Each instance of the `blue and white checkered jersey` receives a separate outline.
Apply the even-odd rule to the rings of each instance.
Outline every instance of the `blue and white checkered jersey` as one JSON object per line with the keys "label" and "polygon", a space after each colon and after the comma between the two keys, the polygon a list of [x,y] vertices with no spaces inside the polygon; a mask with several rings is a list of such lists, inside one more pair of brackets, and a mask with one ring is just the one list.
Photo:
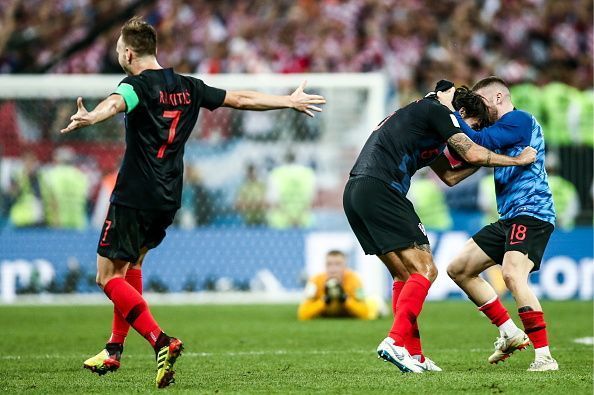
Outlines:
{"label": "blue and white checkered jersey", "polygon": [[536,160],[532,165],[524,166],[496,167],[494,173],[498,211],[501,219],[508,219],[523,215],[529,216],[555,224],[555,212],[552,195],[548,182],[545,166],[545,145],[542,128],[533,115],[523,111],[514,109],[504,115],[493,125],[477,132],[468,126],[456,112],[456,115],[464,133],[476,143],[497,153],[510,156],[518,156],[526,146],[530,146],[537,150]]}

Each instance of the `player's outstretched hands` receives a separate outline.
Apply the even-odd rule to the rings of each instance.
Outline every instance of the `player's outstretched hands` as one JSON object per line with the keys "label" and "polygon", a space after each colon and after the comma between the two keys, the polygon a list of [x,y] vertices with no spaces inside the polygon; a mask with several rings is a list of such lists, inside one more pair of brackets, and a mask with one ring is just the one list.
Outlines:
{"label": "player's outstretched hands", "polygon": [[532,147],[528,146],[529,147],[525,147],[523,151],[517,157],[518,161],[519,161],[518,165],[523,166],[528,165],[534,163],[536,159],[536,155],[537,151]]}
{"label": "player's outstretched hands", "polygon": [[62,133],[67,133],[72,131],[92,124],[92,121],[88,111],[84,106],[82,97],[77,97],[77,112],[70,118],[71,122],[68,126],[60,131]]}
{"label": "player's outstretched hands", "polygon": [[292,108],[296,110],[304,113],[311,117],[314,117],[314,112],[320,112],[323,110],[315,105],[317,104],[325,104],[326,102],[325,97],[318,95],[311,95],[304,92],[307,81],[303,81],[300,85],[290,96],[291,103],[293,104]]}

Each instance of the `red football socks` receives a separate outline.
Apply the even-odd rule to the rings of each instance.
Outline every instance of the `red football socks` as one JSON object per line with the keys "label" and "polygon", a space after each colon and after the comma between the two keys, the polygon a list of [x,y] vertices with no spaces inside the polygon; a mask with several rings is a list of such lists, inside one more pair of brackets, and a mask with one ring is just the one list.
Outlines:
{"label": "red football socks", "polygon": [[525,329],[525,332],[529,338],[535,349],[548,346],[548,340],[546,328],[546,324],[544,320],[544,315],[542,311],[528,311],[526,312],[519,312],[520,319],[521,319]]}
{"label": "red football socks", "polygon": [[424,356],[422,350],[421,342],[420,333],[418,326],[417,320],[415,319],[412,329],[412,334],[411,332],[410,337],[405,340],[405,347],[409,352],[413,356],[420,356],[420,362],[424,362]]}
{"label": "red football socks", "polygon": [[396,308],[398,299],[405,284],[405,282],[403,281],[395,280],[393,283],[392,305],[392,309],[394,317],[396,314]]}
{"label": "red football socks", "polygon": [[113,303],[115,307],[130,325],[154,346],[161,331],[158,324],[154,319],[145,301],[137,290],[123,278],[119,277],[109,280],[104,288],[104,292]]}
{"label": "red football socks", "polygon": [[[107,343],[118,343],[123,344],[129,331],[130,325],[114,306],[114,312],[112,324],[112,333]],[[125,279],[138,293],[142,295],[143,290],[142,275],[142,271],[139,269],[128,269],[126,273]]]}
{"label": "red football socks", "polygon": [[498,327],[510,319],[509,313],[503,305],[497,296],[493,301],[489,302],[477,308],[482,312],[490,319],[492,323]]}
{"label": "red football socks", "polygon": [[[405,347],[412,356],[416,355],[420,356],[420,362],[424,362],[424,356],[422,352],[422,348],[421,343],[420,334],[417,321],[415,320],[411,336],[405,340]],[[406,282],[397,280],[393,282],[392,309],[395,317],[396,315],[396,308],[398,299]]]}
{"label": "red football socks", "polygon": [[[414,273],[409,278],[404,285],[397,300],[396,312],[392,328],[388,335],[394,340],[396,345],[403,347],[406,345],[406,341],[413,338],[413,328],[420,313],[429,289],[431,285],[430,281],[420,274]],[[412,354],[411,350],[408,351]]]}

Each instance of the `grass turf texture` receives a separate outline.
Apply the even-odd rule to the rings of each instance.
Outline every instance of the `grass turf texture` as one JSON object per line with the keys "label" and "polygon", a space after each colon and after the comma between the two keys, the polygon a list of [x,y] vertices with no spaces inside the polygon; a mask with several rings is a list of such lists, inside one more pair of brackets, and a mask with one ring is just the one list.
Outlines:
{"label": "grass turf texture", "polygon": [[[593,346],[574,343],[574,338],[593,336],[592,302],[544,302],[552,351],[562,369],[557,372],[531,373],[525,371],[533,357],[533,349],[516,353],[503,364],[489,366],[487,362],[497,330],[466,301],[427,303],[420,320],[425,352],[444,369],[444,373],[402,374],[392,365],[376,359],[375,348],[388,331],[392,320],[387,318],[373,322],[338,319],[296,322],[294,306],[155,306],[154,315],[169,333],[183,339],[187,350],[176,365],[177,382],[164,391],[193,393],[358,393],[486,393],[593,394]],[[0,339],[0,391],[12,393],[142,393],[163,391],[154,389],[155,356],[148,344],[135,333],[130,334],[119,371],[99,377],[82,368],[83,360],[101,350],[110,329],[111,310],[108,306],[34,307],[0,306],[0,322],[3,333]]]}

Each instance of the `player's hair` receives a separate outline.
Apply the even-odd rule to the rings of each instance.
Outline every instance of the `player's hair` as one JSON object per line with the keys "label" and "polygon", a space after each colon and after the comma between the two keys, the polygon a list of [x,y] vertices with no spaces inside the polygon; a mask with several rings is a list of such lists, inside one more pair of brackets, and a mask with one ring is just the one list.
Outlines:
{"label": "player's hair", "polygon": [[458,111],[462,108],[464,108],[466,117],[478,118],[479,128],[487,127],[490,123],[489,110],[479,94],[477,94],[472,91],[466,86],[461,86],[456,89],[452,103],[455,110]]}
{"label": "player's hair", "polygon": [[486,87],[494,84],[498,84],[504,86],[505,88],[509,88],[507,83],[501,78],[496,76],[490,76],[485,78],[484,78],[475,83],[476,84],[472,87],[472,91],[476,91],[482,89]]}
{"label": "player's hair", "polygon": [[124,43],[132,49],[138,56],[151,55],[156,56],[157,40],[157,35],[156,30],[139,16],[135,16],[128,20],[123,26],[121,30],[121,35]]}
{"label": "player's hair", "polygon": [[326,256],[340,256],[344,258],[346,258],[346,254],[343,252],[339,250],[331,250],[327,252]]}

